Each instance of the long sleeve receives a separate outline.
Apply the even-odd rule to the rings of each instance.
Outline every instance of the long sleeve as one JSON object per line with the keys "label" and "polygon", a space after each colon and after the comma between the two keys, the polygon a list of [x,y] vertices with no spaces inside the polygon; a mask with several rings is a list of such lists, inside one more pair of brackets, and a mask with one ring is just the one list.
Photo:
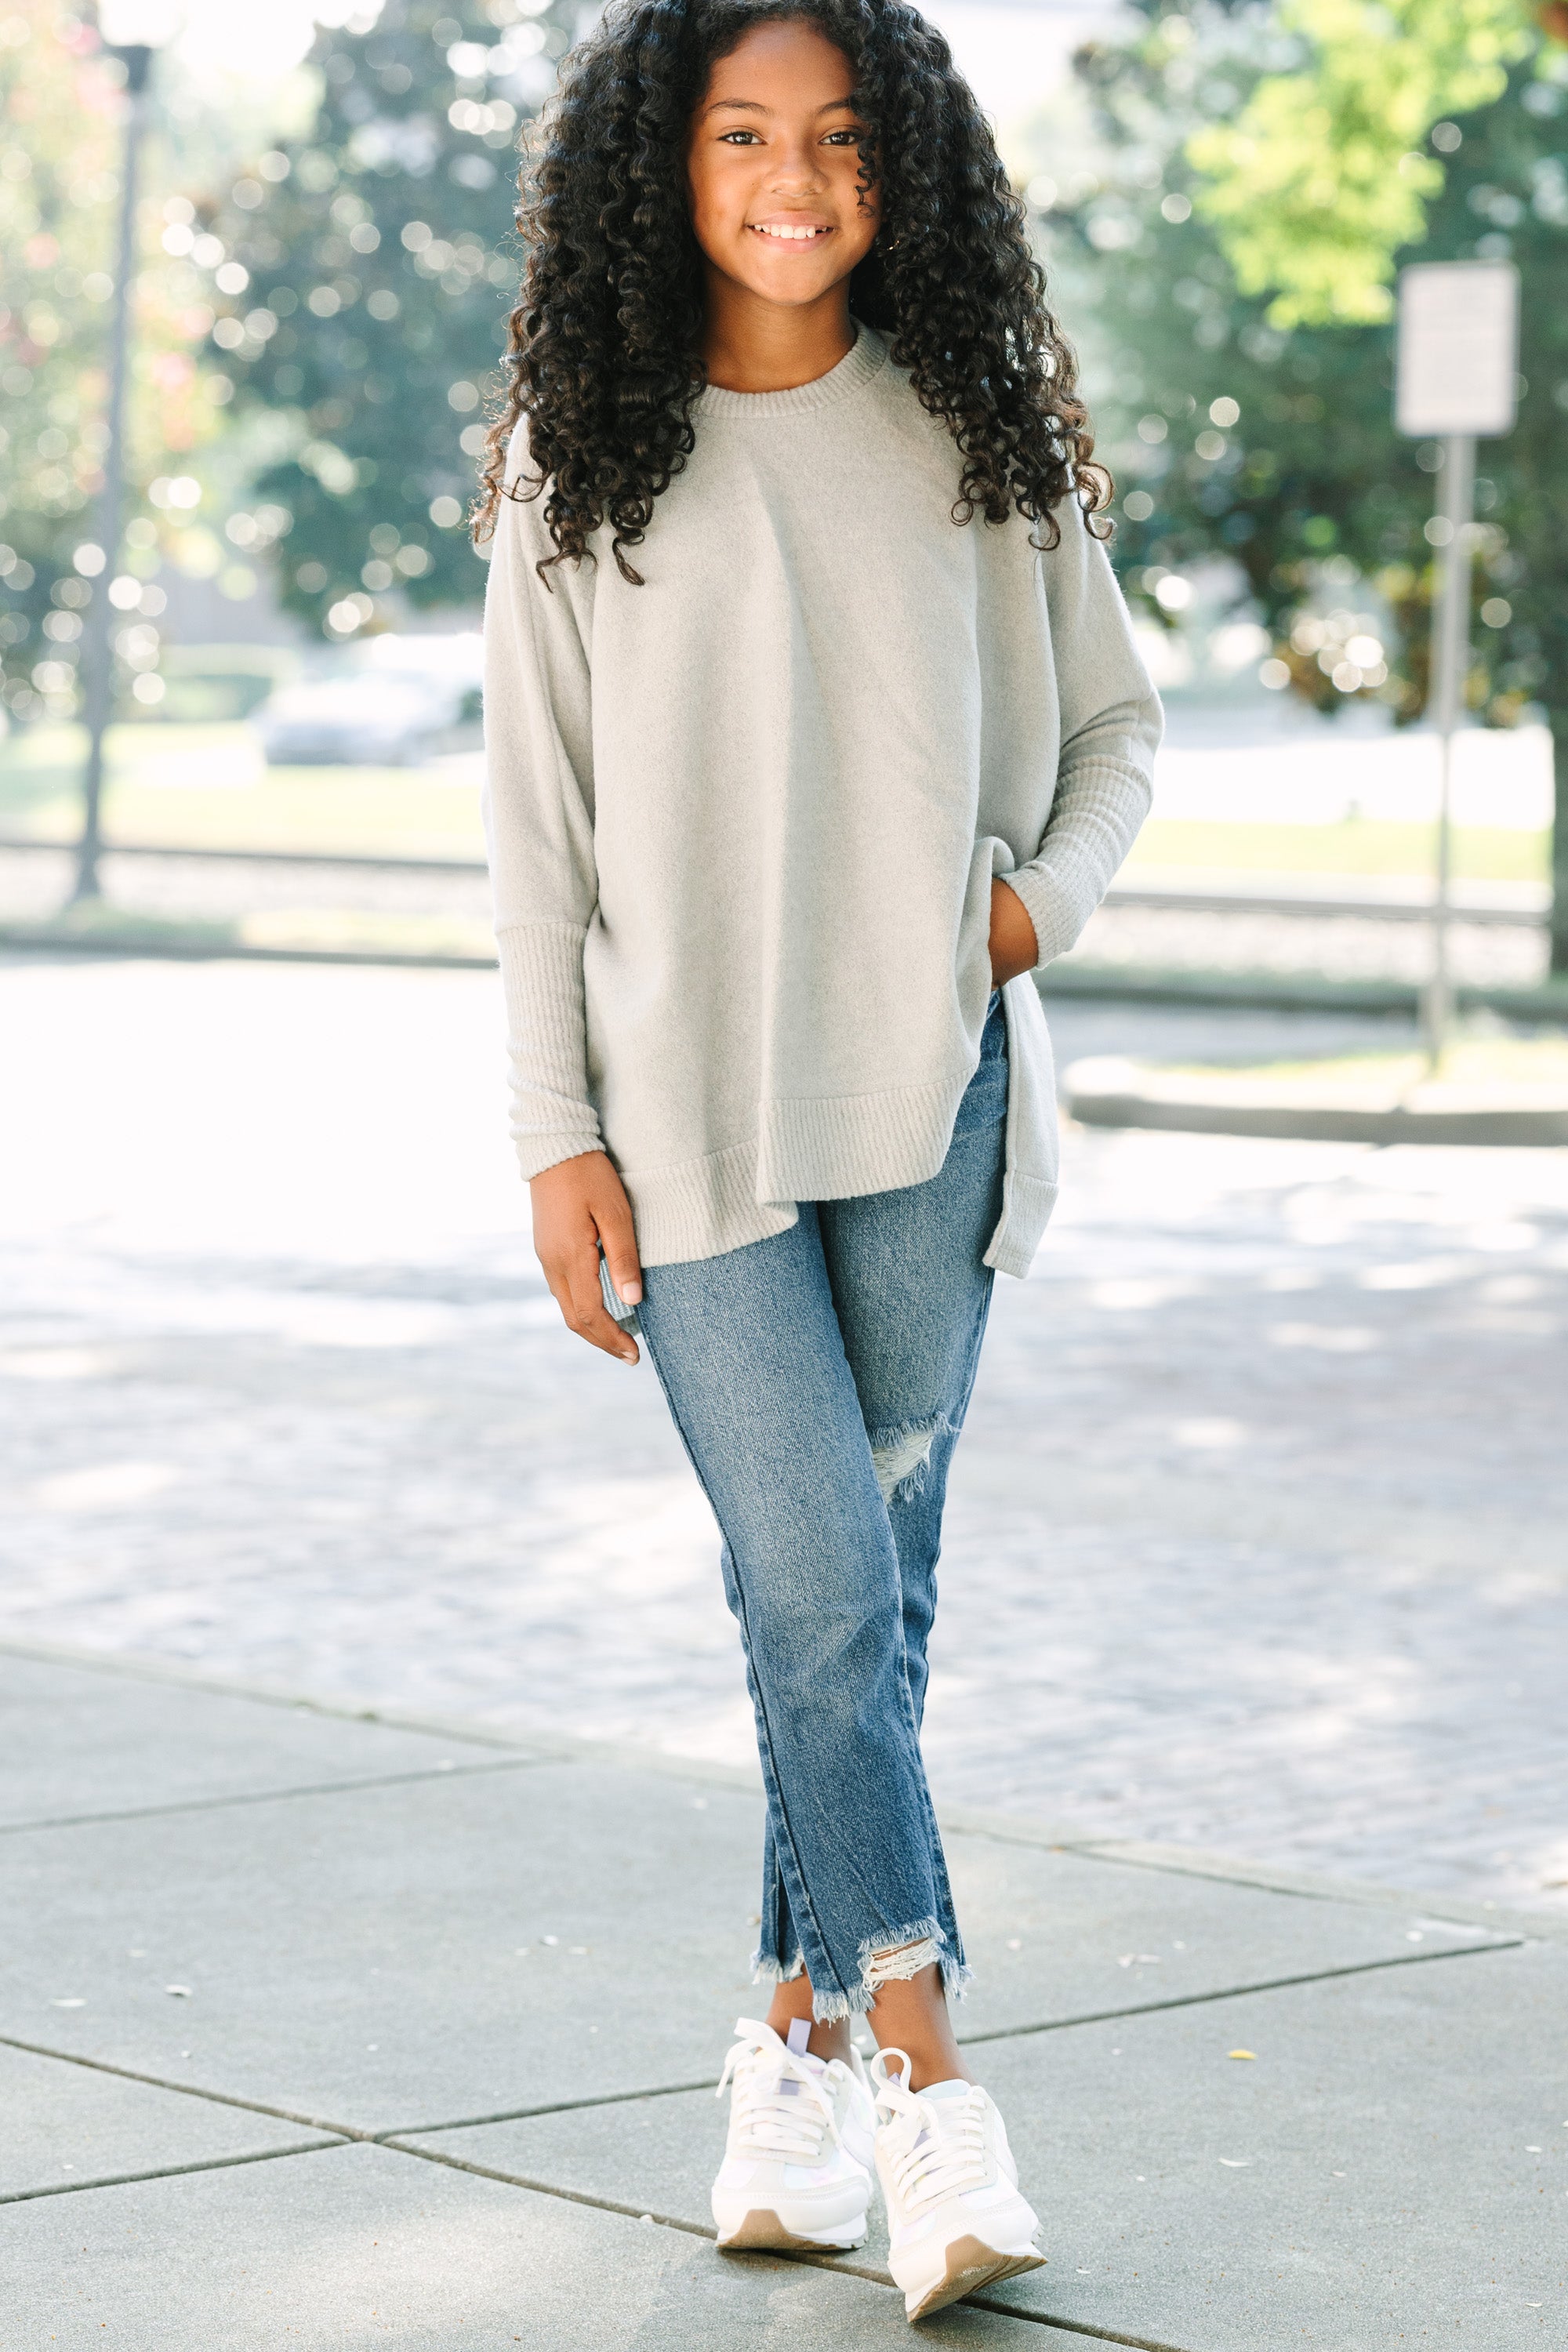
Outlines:
{"label": "long sleeve", "polygon": [[[1042,961],[1070,944],[1103,891],[1147,807],[1159,716],[1105,552],[1067,502],[1058,549],[1038,549],[1026,519],[954,524],[961,455],[872,328],[863,326],[850,352],[817,382],[767,394],[703,387],[692,403],[693,447],[651,515],[634,583],[607,557],[535,569],[552,551],[540,500],[507,500],[498,517],[487,603],[487,819],[513,1083],[513,1133],[525,1178],[602,1149],[621,1176],[647,1268],[739,1250],[789,1230],[803,1202],[857,1198],[928,1182],[942,1166],[974,1065],[991,992],[988,882],[1009,868],[1036,923]],[[1022,1275],[1057,1196],[1056,1101],[1044,1015],[1031,988],[1010,991],[1006,1183],[987,1262]]]}
{"label": "long sleeve", "polygon": [[583,966],[584,939],[599,896],[594,846],[590,676],[583,631],[592,595],[591,567],[556,566],[547,589],[533,566],[550,548],[536,505],[506,498],[501,502],[489,571],[485,610],[485,822],[491,873],[496,935],[505,998],[511,1086],[511,1130],[524,1179],[603,1143],[588,1086]]}
{"label": "long sleeve", "polygon": [[1163,730],[1161,709],[1132,636],[1130,619],[1103,545],[1088,530],[1075,499],[1060,507],[1061,542],[1042,556],[1061,710],[1062,737],[1057,786],[1037,855],[1004,877],[1024,902],[1035,924],[1040,967],[1073,947],[1130,849],[1151,805],[1153,759]]}

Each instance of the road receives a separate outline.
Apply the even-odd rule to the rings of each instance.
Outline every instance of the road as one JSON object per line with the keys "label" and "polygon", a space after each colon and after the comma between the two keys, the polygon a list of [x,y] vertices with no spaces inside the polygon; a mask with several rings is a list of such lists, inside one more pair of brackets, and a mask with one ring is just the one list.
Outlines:
{"label": "road", "polygon": [[[566,1337],[537,1277],[502,1126],[497,992],[489,974],[15,960],[0,964],[0,1086],[7,1138],[0,1181],[2,1638],[132,1650],[308,1691],[743,1758],[751,1728],[708,1521],[647,1368],[626,1372]],[[1068,1135],[1064,1202],[1028,1283],[1002,1282],[951,1505],[927,1741],[939,1797],[1023,1810],[1107,1835],[1173,1840],[1289,1865],[1539,1906],[1568,1904],[1568,1721],[1561,1699],[1568,1607],[1568,1154],[1396,1150],[1084,1132]],[[1058,1005],[1058,1052],[1291,1053],[1397,1033],[1341,1022]]]}

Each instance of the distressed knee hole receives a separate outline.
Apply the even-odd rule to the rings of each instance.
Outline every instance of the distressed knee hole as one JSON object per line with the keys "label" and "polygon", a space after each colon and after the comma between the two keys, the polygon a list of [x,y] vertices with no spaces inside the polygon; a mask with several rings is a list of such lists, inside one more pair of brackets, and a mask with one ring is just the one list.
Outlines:
{"label": "distressed knee hole", "polygon": [[878,1435],[871,1443],[872,1462],[884,1503],[921,1491],[933,1444],[945,1424],[940,1415],[924,1423],[909,1425]]}

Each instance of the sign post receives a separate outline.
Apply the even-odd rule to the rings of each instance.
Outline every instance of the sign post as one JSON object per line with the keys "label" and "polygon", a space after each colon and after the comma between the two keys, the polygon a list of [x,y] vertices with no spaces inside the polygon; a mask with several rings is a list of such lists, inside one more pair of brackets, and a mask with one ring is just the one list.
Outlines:
{"label": "sign post", "polygon": [[1519,282],[1516,270],[1506,261],[1411,265],[1400,277],[1396,377],[1396,425],[1403,435],[1442,441],[1436,507],[1426,534],[1436,551],[1438,581],[1433,604],[1429,705],[1440,747],[1440,789],[1431,963],[1423,999],[1423,1024],[1430,1068],[1440,1064],[1451,1017],[1452,990],[1449,971],[1453,739],[1462,719],[1468,663],[1476,438],[1511,432],[1516,412]]}

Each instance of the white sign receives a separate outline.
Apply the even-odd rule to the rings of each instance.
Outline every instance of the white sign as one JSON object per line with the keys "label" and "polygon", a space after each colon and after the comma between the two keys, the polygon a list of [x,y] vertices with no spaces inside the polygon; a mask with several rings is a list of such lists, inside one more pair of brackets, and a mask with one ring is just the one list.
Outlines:
{"label": "white sign", "polygon": [[1510,433],[1515,424],[1519,298],[1519,274],[1510,262],[1415,264],[1400,273],[1395,419],[1400,433],[1425,437],[1455,435],[1494,436]]}

